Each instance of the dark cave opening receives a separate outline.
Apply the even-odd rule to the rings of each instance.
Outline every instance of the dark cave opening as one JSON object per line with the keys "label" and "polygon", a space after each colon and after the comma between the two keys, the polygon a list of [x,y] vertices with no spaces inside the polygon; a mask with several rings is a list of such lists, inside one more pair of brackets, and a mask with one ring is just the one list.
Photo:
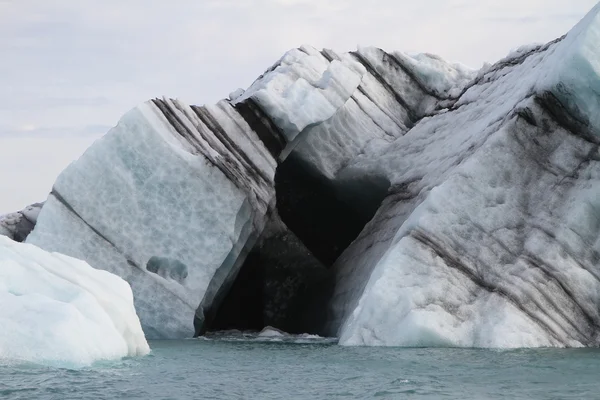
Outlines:
{"label": "dark cave opening", "polygon": [[267,326],[272,326],[289,333],[319,333],[325,315],[322,309],[323,304],[329,296],[332,286],[331,271],[312,255],[296,237],[275,217],[262,239],[248,255],[229,291],[220,305],[209,328],[210,331],[228,330],[234,329],[244,331],[259,331]]}
{"label": "dark cave opening", "polygon": [[263,290],[264,270],[261,266],[259,253],[253,251],[247,257],[229,291],[217,311],[214,318],[210,323],[209,330],[215,331],[235,329],[243,331],[247,330],[254,331],[261,330],[264,326],[263,322],[264,296]]}
{"label": "dark cave opening", "polygon": [[390,184],[386,178],[370,176],[363,176],[334,181],[329,180],[298,156],[291,154],[278,168],[275,178],[277,202],[277,209],[282,220],[318,259],[328,266],[332,265],[335,261],[360,233],[366,224],[371,220],[387,194]]}
{"label": "dark cave opening", "polygon": [[334,287],[333,272],[330,267],[359,234],[374,215],[388,192],[389,180],[371,176],[360,176],[333,182],[322,175],[299,157],[292,154],[278,167],[275,178],[277,205],[260,239],[246,258],[237,276],[207,327],[208,331],[232,330],[259,331],[266,326],[272,326],[289,333],[301,333],[322,334],[326,323],[328,303]]}

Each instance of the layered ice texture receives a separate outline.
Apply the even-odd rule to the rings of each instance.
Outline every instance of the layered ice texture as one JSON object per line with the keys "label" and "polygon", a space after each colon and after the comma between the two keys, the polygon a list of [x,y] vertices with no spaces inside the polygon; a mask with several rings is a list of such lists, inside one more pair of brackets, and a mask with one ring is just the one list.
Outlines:
{"label": "layered ice texture", "polygon": [[18,243],[4,236],[0,236],[0,318],[0,360],[16,360],[63,367],[82,367],[100,360],[111,360],[129,356],[145,355],[150,351],[134,308],[132,291],[126,281],[108,272],[92,268],[83,261],[55,253],[49,253],[30,244]]}
{"label": "layered ice texture", "polygon": [[[342,106],[360,81],[360,73],[365,73],[355,61],[331,63],[318,52],[311,56],[298,50],[292,51],[280,62],[280,66],[259,80],[245,94],[238,96],[238,103],[223,100],[214,106],[188,106],[176,100],[154,99],[126,113],[119,124],[99,140],[77,161],[66,169],[57,180],[39,218],[37,227],[27,241],[50,251],[60,252],[88,261],[95,268],[104,268],[128,280],[135,295],[135,305],[146,333],[151,338],[190,337],[203,331],[206,314],[223,296],[264,227],[268,209],[275,202],[274,178],[277,160],[294,136],[288,129],[303,130],[330,117]],[[287,119],[267,116],[263,110],[270,104],[285,108],[289,114]],[[297,107],[302,98],[312,99],[305,107]],[[240,96],[250,96],[240,104]],[[287,56],[293,68],[286,65]]]}
{"label": "layered ice texture", "polygon": [[382,171],[394,183],[382,208],[350,248],[337,260],[338,282],[333,303],[334,313],[342,323],[339,329],[341,343],[360,345],[512,347],[598,345],[600,270],[599,222],[600,156],[598,149],[598,68],[597,32],[600,27],[598,5],[566,38],[510,57],[481,72],[451,107],[434,116],[422,119],[410,132],[379,153],[355,160],[345,173],[361,173],[374,168]]}
{"label": "layered ice texture", "polygon": [[600,196],[600,74],[600,6],[596,6],[568,35],[546,45],[524,47],[495,64],[476,72],[431,55],[411,55],[364,47],[347,54],[304,46],[289,52],[245,91],[239,89],[213,107],[198,107],[167,99],[150,101],[125,114],[120,123],[60,175],[28,241],[48,250],[63,252],[120,275],[131,284],[142,324],[149,337],[183,337],[202,332],[276,207],[274,176],[282,162],[300,159],[303,169],[331,186],[333,191],[360,211],[375,204],[368,197],[374,192],[382,192],[384,199],[371,220],[331,266],[335,276],[325,329],[346,345],[510,347],[599,345],[600,319]]}

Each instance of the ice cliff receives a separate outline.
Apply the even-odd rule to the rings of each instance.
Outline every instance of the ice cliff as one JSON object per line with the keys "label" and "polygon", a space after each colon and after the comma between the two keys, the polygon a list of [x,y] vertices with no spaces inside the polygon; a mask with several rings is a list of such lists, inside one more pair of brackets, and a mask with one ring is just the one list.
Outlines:
{"label": "ice cliff", "polygon": [[91,267],[85,262],[59,254],[46,252],[30,244],[17,243],[4,236],[0,236],[0,312],[0,359],[25,361],[63,367],[78,367],[88,365],[96,361],[148,354],[149,348],[134,308],[132,291],[127,283],[115,275]]}
{"label": "ice cliff", "polygon": [[188,106],[177,100],[155,99],[135,108],[60,175],[27,241],[44,249],[64,253],[120,275],[130,283],[143,327],[148,337],[186,337],[212,329],[274,326],[283,330],[338,334],[341,344],[364,345],[511,347],[538,346],[591,346],[600,345],[600,196],[600,49],[600,4],[564,37],[545,45],[524,47],[495,64],[476,72],[428,54],[415,56],[364,47],[348,54],[302,46],[287,53],[246,90],[238,90],[214,106]]}

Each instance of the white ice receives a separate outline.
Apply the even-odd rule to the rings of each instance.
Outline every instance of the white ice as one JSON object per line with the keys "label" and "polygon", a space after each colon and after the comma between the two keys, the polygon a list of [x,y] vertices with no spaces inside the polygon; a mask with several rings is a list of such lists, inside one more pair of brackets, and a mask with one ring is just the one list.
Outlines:
{"label": "white ice", "polygon": [[18,243],[0,235],[0,350],[0,359],[22,361],[62,367],[77,367],[86,366],[100,360],[113,360],[128,356],[140,356],[148,353],[149,349],[133,304],[133,297],[129,285],[122,279],[108,272],[92,268],[86,262],[56,253],[49,253],[30,244]]}
{"label": "white ice", "polygon": [[285,54],[274,69],[263,76],[242,94],[235,97],[235,102],[240,102],[249,98],[253,99],[264,108],[274,122],[281,128],[289,142],[293,141],[296,136],[308,126],[318,124],[332,117],[338,109],[342,107],[358,87],[365,72],[364,67],[357,62],[349,60],[328,62],[321,54],[308,47],[292,50]]}
{"label": "white ice", "polygon": [[424,53],[410,55],[400,52],[393,53],[414,75],[419,81],[436,95],[443,98],[457,97],[462,90],[475,76],[477,71],[470,68],[459,63],[450,63],[436,55]]}
{"label": "white ice", "polygon": [[266,326],[258,335],[260,337],[283,337],[287,334],[286,333],[276,328],[270,326]]}

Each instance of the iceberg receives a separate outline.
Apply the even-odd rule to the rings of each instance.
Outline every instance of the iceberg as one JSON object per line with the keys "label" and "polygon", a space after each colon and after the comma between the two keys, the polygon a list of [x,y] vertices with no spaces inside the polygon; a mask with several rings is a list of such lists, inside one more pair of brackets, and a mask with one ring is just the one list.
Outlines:
{"label": "iceberg", "polygon": [[18,243],[0,235],[0,301],[2,305],[0,312],[0,360],[15,360],[62,367],[83,367],[97,361],[118,359],[123,357],[145,355],[150,351],[133,305],[133,296],[129,285],[119,277],[105,271],[94,269],[83,261],[56,253],[49,253],[30,244]]}
{"label": "iceberg", "polygon": [[116,126],[59,176],[26,242],[87,261],[91,266],[112,272],[130,282],[143,329],[151,338],[177,338],[203,334],[206,330],[274,327],[287,332],[338,336],[341,345],[512,347],[575,347],[600,345],[600,204],[598,200],[600,161],[600,4],[566,35],[547,44],[523,47],[496,63],[476,71],[429,54],[415,55],[366,47],[346,54],[304,46],[289,51],[247,89],[238,89],[214,106],[190,106],[173,99],[154,99],[128,112]]}

